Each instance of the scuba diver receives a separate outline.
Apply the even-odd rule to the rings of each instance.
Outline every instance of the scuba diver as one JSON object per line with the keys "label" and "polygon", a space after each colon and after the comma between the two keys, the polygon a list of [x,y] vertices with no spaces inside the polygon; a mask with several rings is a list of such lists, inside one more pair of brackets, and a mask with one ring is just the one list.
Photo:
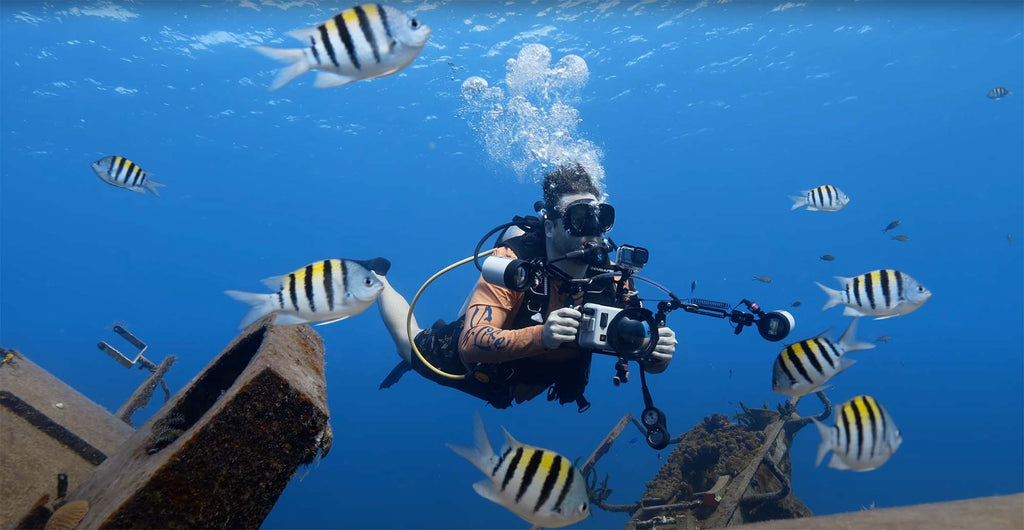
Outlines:
{"label": "scuba diver", "polygon": [[[556,274],[543,274],[540,282],[520,291],[487,281],[486,266],[458,318],[450,324],[440,320],[429,329],[421,329],[410,312],[410,304],[380,275],[384,287],[377,301],[383,320],[392,336],[402,360],[381,384],[381,388],[388,388],[410,369],[438,383],[483,399],[496,408],[505,408],[534,398],[546,390],[548,401],[575,402],[580,413],[590,407],[583,394],[588,382],[593,349],[579,347],[582,301],[614,304],[615,291],[608,276],[610,262],[601,245],[614,222],[614,208],[599,201],[601,192],[581,165],[559,167],[543,176],[543,207],[539,201],[535,207],[540,216],[527,223],[509,224],[491,255],[505,261],[542,259]],[[665,372],[673,356],[677,342],[674,331],[667,327],[658,327],[656,346],[640,365],[648,373]],[[604,281],[608,288],[592,287],[566,295],[565,282],[594,276],[593,284]],[[426,366],[413,351],[412,335],[416,347],[430,366]]]}

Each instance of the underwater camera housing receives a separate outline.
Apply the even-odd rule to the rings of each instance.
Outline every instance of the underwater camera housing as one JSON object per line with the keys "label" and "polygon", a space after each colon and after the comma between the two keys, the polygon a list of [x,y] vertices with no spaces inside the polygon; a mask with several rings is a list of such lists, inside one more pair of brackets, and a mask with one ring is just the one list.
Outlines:
{"label": "underwater camera housing", "polygon": [[[580,348],[623,357],[628,360],[643,360],[653,351],[656,345],[657,324],[653,312],[627,300],[626,282],[632,274],[642,269],[649,259],[649,251],[642,247],[627,245],[616,246],[609,240],[601,242],[589,242],[582,248],[552,262],[568,259],[580,259],[591,263],[599,273],[593,277],[582,279],[571,278],[542,258],[518,259],[490,255],[482,261],[480,268],[482,277],[486,282],[520,292],[539,287],[548,278],[560,278],[567,287],[564,293],[567,305],[573,305],[574,297],[582,292],[584,301],[579,309],[583,315],[576,343]],[[617,251],[614,264],[608,258],[613,250]]]}
{"label": "underwater camera housing", "polygon": [[[620,285],[615,289],[614,306],[590,302],[584,303],[581,308],[582,317],[577,342],[580,347],[602,353],[614,354],[629,360],[641,360],[650,354],[656,345],[657,323],[651,311],[640,307],[627,307],[628,301],[621,295],[624,291]],[[624,284],[629,275],[640,271],[649,259],[649,252],[646,248],[624,244],[617,247],[616,260],[610,267],[614,272],[623,273],[624,278],[620,281]]]}
{"label": "underwater camera housing", "polygon": [[644,358],[653,351],[656,341],[650,340],[656,332],[657,325],[650,310],[637,307],[622,308],[592,303],[584,303],[581,309],[582,319],[576,343],[582,348],[617,355],[630,360]]}
{"label": "underwater camera housing", "polygon": [[[615,355],[625,360],[644,361],[653,351],[656,345],[658,323],[653,312],[639,306],[638,300],[634,300],[630,278],[647,264],[650,252],[645,248],[631,245],[615,245],[610,239],[600,242],[588,242],[583,249],[571,253],[567,256],[593,257],[598,258],[590,264],[599,274],[589,278],[569,281],[570,288],[566,301],[571,304],[575,294],[583,293],[583,304],[579,307],[582,317],[576,343],[580,348],[603,354]],[[613,263],[607,258],[612,250],[616,250],[616,258]]]}

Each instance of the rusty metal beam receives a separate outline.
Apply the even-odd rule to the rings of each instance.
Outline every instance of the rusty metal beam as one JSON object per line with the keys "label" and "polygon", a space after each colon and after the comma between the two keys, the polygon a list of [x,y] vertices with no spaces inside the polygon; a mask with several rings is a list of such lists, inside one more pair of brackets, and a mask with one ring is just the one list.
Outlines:
{"label": "rusty metal beam", "polygon": [[68,501],[87,500],[91,507],[80,527],[90,528],[254,528],[260,525],[299,466],[313,462],[329,434],[322,339],[308,326],[273,326],[265,319],[250,326],[183,389],[179,392],[68,496]]}

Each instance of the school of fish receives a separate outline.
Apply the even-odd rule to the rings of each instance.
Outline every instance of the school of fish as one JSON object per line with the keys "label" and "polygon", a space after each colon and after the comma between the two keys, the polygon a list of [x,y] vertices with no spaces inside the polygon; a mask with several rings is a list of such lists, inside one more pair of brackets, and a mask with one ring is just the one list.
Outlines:
{"label": "school of fish", "polygon": [[[286,63],[269,85],[276,91],[311,69],[318,71],[313,85],[318,88],[339,87],[359,81],[391,76],[403,70],[417,58],[432,35],[431,27],[389,5],[367,3],[347,8],[315,26],[286,32],[305,47],[288,49],[257,46],[253,48],[267,57]],[[794,398],[829,389],[831,380],[854,365],[849,353],[876,348],[875,344],[858,341],[855,336],[859,317],[886,319],[913,313],[933,296],[918,280],[899,270],[884,268],[849,277],[836,276],[838,290],[815,282],[828,297],[822,310],[844,305],[843,316],[853,317],[838,342],[827,331],[785,346],[776,356],[772,371],[772,391]],[[477,493],[538,527],[555,528],[574,524],[588,517],[591,507],[584,479],[569,459],[555,452],[518,442],[506,431],[501,453],[494,452],[478,412],[474,417],[474,447],[447,446],[487,476],[472,486]],[[271,314],[275,325],[328,324],[360,314],[376,301],[384,286],[380,278],[387,273],[391,263],[385,258],[361,260],[335,258],[318,260],[286,274],[262,280],[272,293],[225,290],[226,295],[252,306],[239,325],[240,330]],[[873,397],[859,394],[835,409],[835,424],[829,427],[813,419],[821,437],[815,466],[831,452],[830,469],[868,471],[887,463],[902,443],[901,433],[888,411]],[[107,184],[141,194],[149,192],[158,197],[164,184],[154,181],[151,174],[126,157],[112,154],[90,164],[96,175]],[[792,210],[839,212],[850,203],[850,198],[835,185],[825,184],[792,195]],[[1012,93],[1004,86],[990,89],[986,97],[997,100]],[[752,279],[770,285],[774,279],[760,274]],[[902,224],[895,219],[882,230],[886,233]],[[820,261],[835,262],[832,254],[821,254]],[[909,235],[891,236],[895,241],[908,242]],[[882,335],[874,341],[888,343],[890,335]],[[697,288],[693,280],[690,293]]]}
{"label": "school of fish", "polygon": [[[857,341],[855,337],[859,317],[873,317],[880,320],[906,315],[917,310],[932,297],[931,291],[910,275],[896,269],[878,269],[852,277],[835,276],[840,289],[833,289],[819,282],[813,282],[828,296],[822,311],[841,305],[845,306],[842,315],[853,318],[838,343],[828,338],[828,331],[786,346],[777,356],[772,371],[772,387],[774,392],[796,398],[830,388],[830,380],[854,365],[855,361],[846,357],[847,353],[875,348],[875,344]],[[836,425],[828,427],[814,420],[821,436],[816,465],[820,464],[829,451],[834,452],[828,467],[840,470],[868,471],[879,467],[889,460],[901,443],[901,435],[892,418],[877,400],[870,396],[862,395],[849,400],[836,409]],[[850,203],[849,197],[834,185],[822,185],[791,197],[794,202],[792,210],[804,207],[811,211],[838,212]],[[901,226],[901,220],[893,220],[883,229],[884,233]],[[836,260],[832,254],[823,254],[819,259],[828,263]],[[1004,97],[1006,93],[994,88],[989,97]],[[901,234],[891,238],[904,243],[911,238]],[[888,342],[890,337],[883,334],[875,342]],[[771,281],[766,277],[754,277],[762,281]]]}

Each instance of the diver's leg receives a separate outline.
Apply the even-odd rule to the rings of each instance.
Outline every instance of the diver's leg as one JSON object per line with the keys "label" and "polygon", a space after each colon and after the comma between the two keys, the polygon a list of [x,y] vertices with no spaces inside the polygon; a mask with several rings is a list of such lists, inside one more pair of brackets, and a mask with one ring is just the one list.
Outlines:
{"label": "diver's leg", "polygon": [[[412,350],[410,336],[407,330],[407,320],[410,306],[407,300],[392,287],[386,277],[377,274],[384,286],[379,296],[377,302],[383,322],[388,329],[396,345],[399,354],[405,362],[410,362]],[[411,333],[414,338],[421,330],[414,316],[411,323]]]}

